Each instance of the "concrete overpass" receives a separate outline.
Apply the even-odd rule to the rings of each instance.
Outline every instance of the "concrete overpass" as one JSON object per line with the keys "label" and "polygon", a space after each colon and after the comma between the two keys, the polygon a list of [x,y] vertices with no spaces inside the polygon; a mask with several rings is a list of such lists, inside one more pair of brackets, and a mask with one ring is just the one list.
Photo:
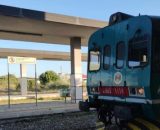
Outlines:
{"label": "concrete overpass", "polygon": [[[41,60],[51,60],[66,61],[71,61],[70,53],[68,52],[64,52],[48,51],[34,50],[20,49],[4,48],[0,48],[0,57],[2,58],[6,58],[8,56],[26,57],[34,57]],[[87,53],[82,53],[82,57],[81,55],[82,61],[87,61]]]}
{"label": "concrete overpass", "polygon": [[[20,49],[4,48],[0,48],[0,58],[6,58],[8,56],[26,57],[32,57],[42,60],[50,60],[67,61],[71,61],[70,53],[68,52],[62,52],[48,51],[34,50]],[[23,95],[27,95],[27,66],[25,64],[21,64],[20,66],[21,78],[20,82],[22,90],[21,88],[21,94]],[[86,53],[82,53],[82,61],[87,61],[87,55]]]}
{"label": "concrete overpass", "polygon": [[19,8],[17,8],[0,5],[0,39],[29,41],[36,42],[48,43],[61,44],[66,44],[70,45],[71,38],[74,37],[80,37],[81,39],[81,45],[86,46],[87,46],[89,36],[95,31],[99,28],[103,27],[107,25],[107,22],[82,18],[78,17],[68,16],[50,13]]}
{"label": "concrete overpass", "polygon": [[98,29],[103,27],[107,25],[107,22],[101,21],[82,18],[62,15],[31,10],[0,5],[0,39],[15,40],[25,41],[38,42],[54,44],[61,44],[70,45],[71,51],[70,50],[71,60],[71,75],[72,99],[82,99],[81,88],[82,84],[81,67],[81,45],[83,46],[87,46],[89,36],[95,31]]}

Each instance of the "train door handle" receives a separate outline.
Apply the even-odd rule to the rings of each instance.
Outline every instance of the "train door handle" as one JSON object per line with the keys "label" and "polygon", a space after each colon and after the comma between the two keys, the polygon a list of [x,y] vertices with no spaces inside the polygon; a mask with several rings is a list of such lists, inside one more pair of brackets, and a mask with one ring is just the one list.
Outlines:
{"label": "train door handle", "polygon": [[102,85],[102,81],[99,82],[100,88]]}
{"label": "train door handle", "polygon": [[125,80],[124,82],[124,86],[125,88],[127,84]]}

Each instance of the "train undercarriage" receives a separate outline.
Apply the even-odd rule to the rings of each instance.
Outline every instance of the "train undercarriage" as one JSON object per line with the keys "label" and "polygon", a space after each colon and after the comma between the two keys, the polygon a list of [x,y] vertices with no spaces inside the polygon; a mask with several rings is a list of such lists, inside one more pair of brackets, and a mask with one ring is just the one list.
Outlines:
{"label": "train undercarriage", "polygon": [[[89,111],[91,107],[92,108],[96,108],[97,113],[97,117],[99,121],[103,122],[106,128],[114,124],[115,125],[121,130],[125,128],[128,130],[145,130],[145,128],[151,130],[160,130],[160,121],[159,123],[155,121],[147,119],[146,118],[143,113],[141,106],[142,105],[132,104],[128,104],[108,102],[101,100],[97,100],[93,103],[91,103],[86,100],[85,102],[80,102],[79,105],[80,110],[85,111]],[[152,125],[149,126],[145,126],[146,124],[146,122],[147,122]]]}

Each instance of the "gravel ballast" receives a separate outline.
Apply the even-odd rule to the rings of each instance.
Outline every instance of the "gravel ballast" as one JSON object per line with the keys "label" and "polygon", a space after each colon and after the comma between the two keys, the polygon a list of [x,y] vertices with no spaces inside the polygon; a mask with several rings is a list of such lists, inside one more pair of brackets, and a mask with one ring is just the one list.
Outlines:
{"label": "gravel ballast", "polygon": [[97,118],[96,112],[94,111],[90,112],[83,112],[65,113],[57,114],[33,117],[19,118],[12,119],[6,120],[0,120],[0,130],[95,130]]}

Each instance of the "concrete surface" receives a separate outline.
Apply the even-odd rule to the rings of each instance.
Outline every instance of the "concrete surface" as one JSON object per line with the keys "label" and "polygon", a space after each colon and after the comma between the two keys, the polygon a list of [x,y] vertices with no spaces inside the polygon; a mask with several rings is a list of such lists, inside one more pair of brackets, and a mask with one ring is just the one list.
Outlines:
{"label": "concrete surface", "polygon": [[36,42],[48,43],[59,44],[63,44],[70,45],[70,38],[73,37],[81,37],[82,39],[82,44],[83,46],[87,46],[89,36],[98,29],[108,25],[107,21],[102,21],[96,20],[77,17],[63,15],[33,10],[24,9],[20,8],[1,5],[0,6],[0,39],[13,40],[27,41]]}
{"label": "concrete surface", "polygon": [[35,103],[25,104],[21,104],[13,105],[12,104],[10,108],[8,108],[8,105],[6,105],[0,106],[0,119],[14,118],[19,117],[33,116],[38,115],[48,114],[61,113],[70,112],[79,111],[78,104],[71,103],[69,102],[65,103],[64,101],[55,101],[53,102],[44,102],[38,103],[38,106],[35,105]]}
{"label": "concrete surface", "polygon": [[[68,52],[63,52],[53,51],[37,50],[22,49],[6,48],[0,48],[0,57],[6,58],[7,56],[11,56],[26,57],[34,57],[41,60],[51,60],[66,61],[70,61],[71,59],[70,53]],[[87,61],[87,53],[82,53],[82,61]]]}

